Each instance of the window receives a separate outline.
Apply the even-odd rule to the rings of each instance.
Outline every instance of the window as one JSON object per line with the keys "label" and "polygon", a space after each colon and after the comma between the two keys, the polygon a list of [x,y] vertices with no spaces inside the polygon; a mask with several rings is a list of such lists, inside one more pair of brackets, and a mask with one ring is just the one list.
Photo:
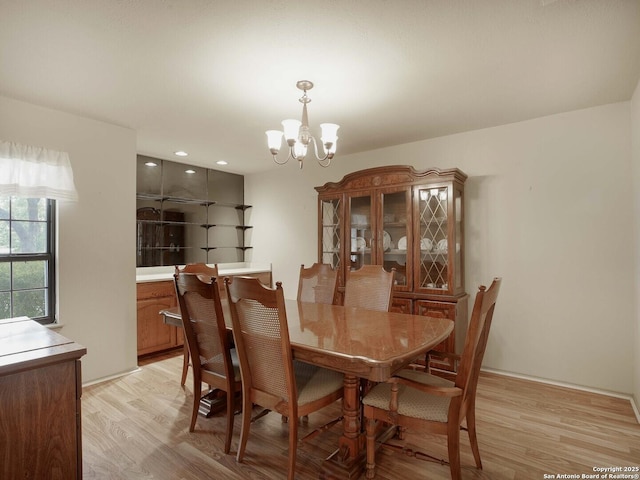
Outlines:
{"label": "window", "polygon": [[0,319],[22,316],[27,316],[44,324],[55,322],[55,200],[43,198],[25,198],[0,196]]}

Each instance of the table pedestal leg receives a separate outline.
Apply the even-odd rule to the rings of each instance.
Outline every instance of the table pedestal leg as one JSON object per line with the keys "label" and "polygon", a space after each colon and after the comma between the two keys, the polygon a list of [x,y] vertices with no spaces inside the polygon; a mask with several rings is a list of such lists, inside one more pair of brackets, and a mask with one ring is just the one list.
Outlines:
{"label": "table pedestal leg", "polygon": [[343,433],[339,440],[339,449],[323,463],[323,467],[320,475],[320,479],[355,479],[360,477],[364,470],[366,461],[364,453],[365,437],[361,428],[361,402],[358,376],[344,375],[343,418]]}

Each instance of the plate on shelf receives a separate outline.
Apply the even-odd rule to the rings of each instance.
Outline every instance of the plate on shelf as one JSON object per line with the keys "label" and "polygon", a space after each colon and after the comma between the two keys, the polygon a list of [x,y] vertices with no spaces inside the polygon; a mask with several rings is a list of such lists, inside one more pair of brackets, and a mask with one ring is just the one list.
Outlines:
{"label": "plate on shelf", "polygon": [[437,242],[437,249],[442,252],[446,252],[448,249],[448,243],[447,239],[443,239]]}
{"label": "plate on shelf", "polygon": [[386,231],[383,231],[383,248],[385,252],[391,248],[391,238],[390,234]]}
{"label": "plate on shelf", "polygon": [[407,248],[407,239],[405,235],[398,240],[397,248],[400,250],[406,250]]}
{"label": "plate on shelf", "polygon": [[433,247],[433,243],[431,239],[427,238],[422,238],[420,242],[420,247],[422,251],[431,251]]}
{"label": "plate on shelf", "polygon": [[356,237],[355,240],[355,246],[357,251],[363,251],[366,247],[366,242],[365,238],[361,237]]}

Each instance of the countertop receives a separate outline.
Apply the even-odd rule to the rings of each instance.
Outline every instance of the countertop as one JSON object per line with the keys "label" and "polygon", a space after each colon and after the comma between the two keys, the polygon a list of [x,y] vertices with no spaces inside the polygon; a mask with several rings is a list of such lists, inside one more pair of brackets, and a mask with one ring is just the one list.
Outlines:
{"label": "countertop", "polygon": [[[243,262],[235,263],[221,263],[217,264],[218,270],[220,276],[225,276],[242,275],[252,273],[271,272],[271,264]],[[175,266],[163,266],[159,267],[140,267],[136,268],[136,283],[172,280],[175,270]]]}

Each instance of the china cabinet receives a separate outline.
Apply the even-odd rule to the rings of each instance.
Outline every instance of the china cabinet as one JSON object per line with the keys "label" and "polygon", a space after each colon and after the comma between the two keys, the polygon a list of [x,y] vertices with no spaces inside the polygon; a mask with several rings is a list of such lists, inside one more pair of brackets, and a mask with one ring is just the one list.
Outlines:
{"label": "china cabinet", "polygon": [[410,166],[385,166],[350,173],[337,183],[330,182],[316,188],[318,195],[318,262],[327,263],[338,269],[338,285],[341,293],[350,272],[365,264],[378,264],[388,271],[395,267],[396,275],[392,308],[397,311],[452,319],[456,324],[454,333],[437,348],[460,352],[466,331],[468,296],[464,290],[464,232],[463,199],[466,174],[457,169],[430,169],[419,171]]}
{"label": "china cabinet", "polygon": [[251,228],[245,221],[245,215],[250,206],[244,204],[244,176],[138,155],[137,161],[137,228],[136,267],[165,266],[189,263],[223,263],[244,261],[245,251],[250,248],[245,241],[245,232]]}

